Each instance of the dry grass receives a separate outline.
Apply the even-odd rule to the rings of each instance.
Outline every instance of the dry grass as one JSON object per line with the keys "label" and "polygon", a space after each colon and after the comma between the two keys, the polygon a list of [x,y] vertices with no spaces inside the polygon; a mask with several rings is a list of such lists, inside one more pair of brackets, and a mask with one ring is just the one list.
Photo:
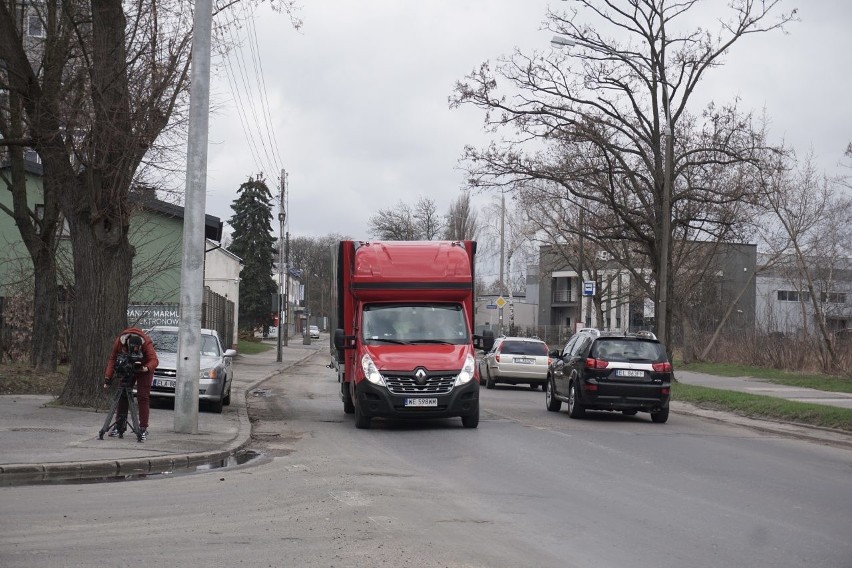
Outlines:
{"label": "dry grass", "polygon": [[24,365],[3,363],[0,366],[0,395],[33,394],[47,394],[57,396],[61,393],[67,378],[66,373],[61,371],[52,373],[37,371]]}

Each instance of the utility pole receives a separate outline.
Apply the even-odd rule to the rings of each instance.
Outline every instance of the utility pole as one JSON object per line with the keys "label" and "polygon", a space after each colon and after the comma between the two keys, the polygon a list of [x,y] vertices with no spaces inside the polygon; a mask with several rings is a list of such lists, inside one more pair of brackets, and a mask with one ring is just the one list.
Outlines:
{"label": "utility pole", "polygon": [[284,289],[285,285],[284,278],[285,273],[284,262],[284,235],[286,214],[285,203],[287,172],[282,169],[280,181],[279,204],[279,237],[278,246],[279,282],[277,298],[278,312],[277,351],[277,362],[282,362],[282,329],[286,329],[283,324],[284,314],[286,311],[286,304],[282,305],[284,300]]}
{"label": "utility pole", "polygon": [[174,431],[180,433],[198,434],[198,417],[201,335],[201,310],[203,298],[205,234],[206,186],[212,8],[212,0],[198,0],[195,4],[193,28],[186,185],[186,190],[180,294],[180,328],[177,355],[177,370],[174,411]]}
{"label": "utility pole", "polygon": [[285,235],[285,265],[286,273],[284,295],[285,314],[284,317],[285,321],[284,338],[284,345],[287,346],[289,339],[289,279],[289,231],[287,231]]}
{"label": "utility pole", "polygon": [[[504,272],[505,238],[505,194],[501,189],[501,212],[500,235],[500,257],[499,280],[499,292],[501,298],[504,292]],[[503,332],[503,318],[504,314],[502,305],[499,308],[499,320],[498,331],[501,336]]]}

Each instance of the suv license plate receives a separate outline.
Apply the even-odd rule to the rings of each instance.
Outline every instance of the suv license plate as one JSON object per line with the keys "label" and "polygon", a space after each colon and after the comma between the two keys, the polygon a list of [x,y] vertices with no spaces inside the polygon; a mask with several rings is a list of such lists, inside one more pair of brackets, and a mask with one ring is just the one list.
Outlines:
{"label": "suv license plate", "polygon": [[637,370],[617,369],[616,372],[616,376],[630,377],[641,378],[645,376],[645,372],[641,370]]}
{"label": "suv license plate", "polygon": [[534,364],[535,360],[532,358],[515,358],[514,357],[513,362],[517,364]]}
{"label": "suv license plate", "polygon": [[438,403],[437,398],[407,398],[405,402],[405,407],[437,407]]}
{"label": "suv license plate", "polygon": [[153,382],[154,386],[168,388],[175,388],[176,381],[174,380],[157,379],[155,378]]}

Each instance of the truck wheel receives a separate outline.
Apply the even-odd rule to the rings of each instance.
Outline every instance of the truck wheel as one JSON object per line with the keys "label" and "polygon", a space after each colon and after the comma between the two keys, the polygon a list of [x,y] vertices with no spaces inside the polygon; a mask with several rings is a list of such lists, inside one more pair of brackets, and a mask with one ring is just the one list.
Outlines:
{"label": "truck wheel", "polygon": [[461,419],[464,428],[477,428],[479,423],[479,410],[477,409],[476,413],[472,415],[467,416],[463,416]]}
{"label": "truck wheel", "polygon": [[569,417],[576,419],[583,418],[585,415],[585,409],[578,399],[576,382],[572,381],[569,388],[569,399],[568,403],[569,409]]}
{"label": "truck wheel", "polygon": [[544,385],[545,391],[545,397],[547,410],[554,412],[560,411],[562,403],[562,401],[555,397],[554,394],[551,380],[547,380],[549,381]]}
{"label": "truck wheel", "polygon": [[363,412],[360,405],[356,400],[354,403],[355,425],[357,429],[369,429],[371,426],[371,417]]}
{"label": "truck wheel", "polygon": [[347,385],[349,384],[345,382],[341,384],[341,389],[343,401],[344,414],[352,414],[355,412],[355,408],[350,390]]}

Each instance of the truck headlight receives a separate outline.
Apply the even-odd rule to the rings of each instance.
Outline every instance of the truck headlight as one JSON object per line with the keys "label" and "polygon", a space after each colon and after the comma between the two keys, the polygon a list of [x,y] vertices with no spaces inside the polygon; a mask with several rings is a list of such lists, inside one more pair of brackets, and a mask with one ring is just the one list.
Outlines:
{"label": "truck headlight", "polygon": [[374,384],[381,386],[386,386],[384,379],[372,359],[368,354],[364,354],[361,360],[362,369],[367,380]]}
{"label": "truck headlight", "polygon": [[473,355],[467,354],[462,370],[457,375],[454,386],[460,386],[469,382],[474,377],[475,365],[475,361]]}

